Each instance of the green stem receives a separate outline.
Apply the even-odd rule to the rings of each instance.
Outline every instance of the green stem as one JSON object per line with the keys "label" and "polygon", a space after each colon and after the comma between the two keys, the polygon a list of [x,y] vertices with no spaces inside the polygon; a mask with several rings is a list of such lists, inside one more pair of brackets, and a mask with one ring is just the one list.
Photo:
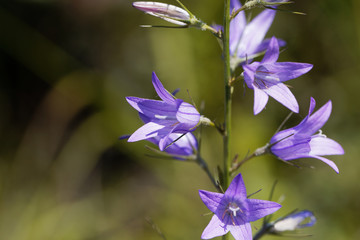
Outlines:
{"label": "green stem", "polygon": [[223,40],[223,45],[224,67],[224,86],[225,90],[224,119],[224,132],[223,136],[224,150],[223,148],[224,154],[224,170],[223,189],[227,189],[229,182],[229,170],[231,166],[230,148],[231,124],[231,105],[232,101],[231,88],[232,88],[230,84],[231,82],[230,58],[229,45],[229,36],[230,14],[230,0],[225,0],[224,13],[224,19],[223,23],[224,27]]}
{"label": "green stem", "polygon": [[[231,157],[230,153],[231,137],[231,113],[232,97],[231,76],[230,63],[229,40],[230,14],[230,0],[224,0],[224,13],[223,24],[224,28],[223,39],[223,46],[224,68],[224,87],[225,91],[224,110],[224,125],[223,146],[224,162],[223,166],[224,170],[223,179],[223,189],[225,190],[228,188],[230,180],[230,175],[229,171],[231,166]],[[228,234],[223,236],[223,240],[228,240]]]}

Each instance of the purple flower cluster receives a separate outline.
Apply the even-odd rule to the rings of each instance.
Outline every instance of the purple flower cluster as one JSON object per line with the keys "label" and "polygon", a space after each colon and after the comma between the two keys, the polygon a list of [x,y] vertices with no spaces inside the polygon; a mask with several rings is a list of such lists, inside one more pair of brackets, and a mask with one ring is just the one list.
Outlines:
{"label": "purple flower cluster", "polygon": [[[313,65],[308,63],[288,62],[278,62],[281,47],[285,45],[284,41],[275,37],[264,39],[275,17],[277,5],[289,3],[289,0],[248,0],[243,7],[239,0],[230,0],[230,13],[234,14],[233,19],[230,23],[229,45],[231,72],[235,75],[237,68],[243,69],[242,76],[247,87],[254,91],[254,97],[253,114],[257,115],[264,110],[268,102],[269,96],[273,98],[291,111],[299,113],[299,106],[295,97],[284,82],[297,78],[311,70]],[[194,106],[179,99],[165,89],[155,74],[152,73],[152,82],[156,92],[161,100],[156,100],[133,97],[125,97],[129,104],[138,111],[140,117],[144,124],[129,137],[128,141],[133,142],[141,140],[147,140],[157,145],[161,151],[165,151],[171,156],[177,159],[183,160],[190,156],[194,157],[207,172],[218,190],[222,192],[221,188],[212,176],[197,150],[198,144],[196,139],[192,133],[201,123],[209,125],[213,124],[210,120],[200,115]],[[224,235],[230,232],[236,240],[252,240],[252,231],[250,223],[273,213],[282,207],[279,203],[268,201],[248,198],[242,176],[238,174],[224,193],[218,193],[201,190],[199,192],[201,200],[214,215],[203,232],[201,238],[208,239]],[[311,98],[308,114],[297,126],[277,132],[265,147],[260,148],[263,153],[270,152],[281,160],[286,161],[302,158],[316,158],[327,164],[339,174],[339,170],[334,162],[321,156],[344,154],[344,150],[339,143],[326,137],[321,130],[329,118],[332,110],[332,101],[328,102],[314,113],[315,100]],[[135,2],[133,6],[149,14],[181,26],[201,26],[202,30],[212,29],[215,36],[222,38],[222,26],[216,26],[212,28],[201,22],[180,3],[183,8],[156,2]],[[312,226],[316,221],[312,213],[308,210],[292,214],[266,225],[267,231],[276,234],[285,231],[291,231],[304,227]],[[243,9],[248,9],[257,6],[270,7],[248,22]],[[225,137],[226,133],[222,127],[216,126]],[[263,55],[261,62],[253,60]],[[308,223],[303,222],[310,219]]]}

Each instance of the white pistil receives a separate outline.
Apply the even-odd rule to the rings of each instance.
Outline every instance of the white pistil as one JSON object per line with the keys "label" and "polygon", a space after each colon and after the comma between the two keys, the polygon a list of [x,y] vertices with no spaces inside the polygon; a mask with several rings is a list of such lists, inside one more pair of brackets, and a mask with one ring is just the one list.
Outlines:
{"label": "white pistil", "polygon": [[231,203],[229,207],[229,209],[232,213],[235,218],[236,216],[236,212],[240,210],[241,211],[239,207],[234,203]]}
{"label": "white pistil", "polygon": [[318,135],[322,137],[326,138],[328,137],[324,134],[323,133],[321,129],[319,129],[319,131]]}

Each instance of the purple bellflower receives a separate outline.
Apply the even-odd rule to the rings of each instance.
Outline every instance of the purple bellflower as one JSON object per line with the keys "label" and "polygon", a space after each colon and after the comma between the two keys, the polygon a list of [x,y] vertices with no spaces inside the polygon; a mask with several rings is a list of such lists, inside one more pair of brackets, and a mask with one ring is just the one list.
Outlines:
{"label": "purple bellflower", "polygon": [[[255,57],[259,55],[266,50],[269,44],[270,39],[264,39],[265,35],[270,27],[275,17],[276,11],[268,9],[263,11],[252,20],[251,22],[247,23],[246,18],[244,11],[239,12],[236,16],[230,23],[230,53],[232,64],[233,69],[238,65],[246,61],[250,61]],[[232,12],[240,8],[241,8],[241,3],[237,0],[230,0],[230,12]],[[279,40],[279,45],[284,47],[285,43],[283,40]]]}
{"label": "purple bellflower", "polygon": [[271,149],[270,147],[271,152],[279,158],[285,161],[301,158],[316,158],[327,164],[339,174],[338,168],[334,162],[323,157],[320,155],[340,155],[344,154],[344,151],[340,144],[333,140],[326,137],[320,130],[327,121],[331,113],[332,107],[332,102],[328,101],[327,103],[314,113],[313,113],[316,103],[312,97],[310,100],[310,105],[308,114],[299,125],[292,128],[280,131],[273,136],[270,141]]}
{"label": "purple bellflower", "polygon": [[261,112],[265,107],[268,101],[269,96],[270,96],[292,111],[298,113],[299,107],[297,102],[294,96],[289,89],[283,82],[300,76],[306,73],[312,69],[313,65],[305,63],[289,62],[277,62],[279,55],[279,49],[278,40],[274,37],[272,37],[267,50],[261,62],[254,62],[248,65],[243,65],[244,73],[244,79],[248,87],[254,90],[254,113],[255,115]]}
{"label": "purple bellflower", "polygon": [[297,212],[290,214],[287,216],[276,221],[274,222],[272,227],[270,231],[273,233],[279,233],[287,231],[293,231],[297,229],[313,226],[316,222],[316,218],[312,212],[307,210],[302,210],[304,211]]}
{"label": "purple bellflower", "polygon": [[214,214],[210,222],[203,232],[201,238],[204,239],[208,239],[224,235],[230,231],[230,232],[236,240],[252,240],[252,232],[250,222],[255,221],[265,216],[273,213],[279,209],[281,205],[277,203],[269,201],[254,199],[247,199],[246,189],[241,174],[238,174],[233,180],[224,194],[205,191],[203,190],[199,190],[200,197],[204,203]]}
{"label": "purple bellflower", "polygon": [[148,140],[152,138],[157,139],[160,151],[163,151],[171,142],[170,134],[177,133],[184,134],[193,131],[197,127],[200,122],[200,115],[194,106],[181,100],[176,98],[164,88],[154,72],[152,73],[152,83],[157,93],[161,100],[155,100],[132,97],[126,97],[126,99],[130,105],[138,111],[141,119],[143,120],[145,124],[133,133],[128,140],[128,142],[133,142],[141,140]]}

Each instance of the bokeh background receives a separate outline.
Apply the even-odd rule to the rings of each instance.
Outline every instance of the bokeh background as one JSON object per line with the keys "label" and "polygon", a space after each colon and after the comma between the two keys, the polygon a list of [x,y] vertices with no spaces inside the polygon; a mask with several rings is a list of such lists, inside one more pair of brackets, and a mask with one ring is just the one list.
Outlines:
{"label": "bokeh background", "polygon": [[[148,239],[162,239],[148,222],[155,223],[169,240],[198,239],[211,217],[198,196],[198,189],[215,190],[208,180],[206,175],[196,164],[148,157],[149,151],[144,148],[145,142],[129,143],[117,139],[120,135],[131,133],[142,125],[135,110],[127,104],[124,96],[157,97],[151,83],[151,72],[155,71],[168,90],[182,88],[178,96],[191,103],[187,90],[196,103],[205,102],[204,114],[217,122],[223,121],[222,59],[218,42],[210,33],[192,29],[140,29],[139,24],[165,24],[163,22],[134,9],[129,0],[1,0],[0,8],[0,239],[12,240],[33,239]],[[299,0],[285,8],[308,13],[305,17],[279,11],[267,37],[274,35],[287,41],[287,45],[279,60],[314,63],[313,70],[298,79],[289,82],[301,108],[299,116],[294,115],[285,126],[294,127],[307,112],[310,95],[316,99],[319,107],[330,99],[334,102],[332,116],[323,129],[328,137],[335,139],[343,145],[347,155],[330,157],[340,168],[339,176],[326,165],[314,159],[304,159],[297,162],[301,169],[283,163],[269,155],[249,161],[241,170],[249,193],[262,189],[254,198],[267,199],[274,181],[278,181],[273,200],[281,202],[284,207],[275,214],[275,219],[296,209],[311,209],[319,219],[316,225],[300,232],[313,235],[311,239],[360,239],[360,189],[359,184],[360,126],[359,94],[360,84],[360,2],[356,0]],[[270,100],[266,110],[256,117],[252,115],[253,93],[238,83],[235,88],[232,150],[241,157],[266,143],[289,112],[275,100]],[[202,152],[212,171],[221,163],[222,149],[221,138],[214,129],[204,128],[202,132]],[[221,23],[223,2],[218,0],[182,1],[190,10],[207,23]],[[252,225],[254,232],[262,226],[260,221]],[[279,239],[279,237],[267,236],[263,239]],[[256,15],[260,10],[252,10],[252,16]]]}

